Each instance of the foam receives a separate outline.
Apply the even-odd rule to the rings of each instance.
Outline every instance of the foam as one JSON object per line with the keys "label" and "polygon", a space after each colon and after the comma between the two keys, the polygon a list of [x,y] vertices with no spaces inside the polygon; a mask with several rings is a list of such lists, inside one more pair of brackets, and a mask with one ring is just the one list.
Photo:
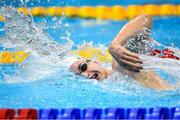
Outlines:
{"label": "foam", "polygon": [[61,65],[63,65],[69,68],[72,63],[73,65],[73,61],[74,63],[77,59],[78,61],[78,57],[77,57],[73,55],[69,56],[71,55],[67,56],[60,62],[65,63]]}

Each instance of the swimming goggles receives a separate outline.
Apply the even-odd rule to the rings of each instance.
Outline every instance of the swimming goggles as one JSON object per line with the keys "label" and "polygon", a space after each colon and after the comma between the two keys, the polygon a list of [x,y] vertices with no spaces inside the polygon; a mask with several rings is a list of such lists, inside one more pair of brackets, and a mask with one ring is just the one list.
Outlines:
{"label": "swimming goggles", "polygon": [[86,60],[86,61],[81,63],[78,68],[79,68],[80,73],[78,74],[82,74],[81,73],[86,71],[88,66],[88,63],[92,60]]}

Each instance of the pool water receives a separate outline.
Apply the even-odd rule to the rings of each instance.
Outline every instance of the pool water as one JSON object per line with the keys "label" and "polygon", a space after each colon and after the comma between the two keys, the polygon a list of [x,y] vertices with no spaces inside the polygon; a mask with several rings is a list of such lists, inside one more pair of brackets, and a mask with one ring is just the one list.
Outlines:
{"label": "pool water", "polygon": [[[91,107],[99,107],[103,108],[110,107],[145,107],[166,106],[170,107],[180,105],[180,89],[173,91],[159,91],[151,89],[146,88],[140,85],[134,81],[128,81],[126,76],[118,77],[118,80],[112,79],[117,77],[118,75],[114,77],[104,81],[100,82],[94,80],[90,80],[83,77],[76,76],[69,72],[67,67],[62,67],[54,65],[40,65],[41,61],[37,61],[33,63],[30,69],[25,69],[21,70],[22,74],[18,74],[21,80],[16,77],[12,79],[10,74],[14,74],[14,67],[19,67],[15,65],[1,65],[2,70],[5,70],[9,76],[7,80],[1,80],[0,85],[0,107],[7,108],[26,108],[24,107],[32,108],[30,107],[37,108],[52,107],[59,108],[76,107],[80,108]],[[76,49],[78,45],[81,45],[84,41],[87,43],[93,42],[93,46],[99,46],[107,48],[111,42],[118,32],[127,21],[122,21],[118,22],[112,21],[97,21],[92,19],[66,18],[62,19],[59,27],[57,27],[57,21],[62,18],[39,17],[34,19],[35,23],[41,24],[45,22],[47,27],[46,31],[52,38],[58,42],[63,44],[64,41],[61,39],[71,39],[74,43],[72,49]],[[153,38],[162,44],[166,46],[171,46],[178,49],[180,48],[180,26],[179,28],[180,21],[180,17],[154,17],[153,20],[153,25],[152,34]],[[160,71],[161,77],[168,80],[170,83],[175,84],[178,80],[172,76],[165,72]],[[4,26],[2,22],[1,21],[0,26]],[[49,74],[43,74],[43,72],[47,72]],[[4,34],[2,31],[2,37]],[[37,70],[36,68],[42,68]]]}

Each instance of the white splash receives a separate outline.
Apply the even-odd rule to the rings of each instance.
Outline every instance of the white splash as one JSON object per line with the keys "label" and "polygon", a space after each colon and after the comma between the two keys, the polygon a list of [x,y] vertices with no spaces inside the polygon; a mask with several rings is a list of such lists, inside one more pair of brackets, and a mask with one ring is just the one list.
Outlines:
{"label": "white splash", "polygon": [[7,76],[6,79],[7,82],[28,82],[41,79],[55,72],[58,67],[56,66],[59,66],[64,63],[61,62],[63,58],[66,54],[71,48],[73,43],[69,37],[70,36],[69,34],[63,42],[66,41],[66,44],[61,44],[52,39],[42,28],[35,23],[33,21],[32,17],[23,15],[22,13],[17,12],[15,8],[7,7],[2,7],[0,10],[0,15],[1,15],[6,18],[5,23],[4,32],[5,30],[5,36],[1,38],[0,39],[0,44],[1,44],[6,48],[13,48],[16,50],[22,50],[30,53],[30,57],[23,63],[19,66],[19,68],[17,72],[14,76]]}

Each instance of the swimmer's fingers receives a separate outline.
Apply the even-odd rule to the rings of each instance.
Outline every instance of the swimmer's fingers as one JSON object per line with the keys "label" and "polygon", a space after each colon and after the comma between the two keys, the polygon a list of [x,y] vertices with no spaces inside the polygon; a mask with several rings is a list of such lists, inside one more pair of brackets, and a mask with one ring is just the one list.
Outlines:
{"label": "swimmer's fingers", "polygon": [[125,65],[125,69],[127,65],[128,67],[128,69],[134,69],[132,68],[137,69],[142,69],[142,62],[139,58],[138,55],[129,51],[123,46],[116,45],[112,45],[109,47],[109,51],[113,57],[114,58],[116,59],[116,62],[117,60],[120,65],[122,62],[124,67]]}
{"label": "swimmer's fingers", "polygon": [[138,63],[142,64],[143,63],[142,60],[139,59],[135,57],[129,56],[128,55],[124,54],[122,58],[129,61],[136,63]]}
{"label": "swimmer's fingers", "polygon": [[123,57],[124,59],[137,63],[135,62],[140,63],[142,64],[143,62],[138,56],[137,54],[131,52],[125,48],[124,47],[122,59]]}
{"label": "swimmer's fingers", "polygon": [[141,64],[139,63],[135,63],[122,59],[120,61],[129,66],[135,69],[143,69]]}
{"label": "swimmer's fingers", "polygon": [[124,55],[125,53],[128,57],[129,56],[139,59],[138,55],[132,52],[131,52],[125,48],[124,48],[123,52],[124,50]]}
{"label": "swimmer's fingers", "polygon": [[125,64],[121,62],[121,64],[120,62],[121,66],[129,70],[130,71],[136,72],[140,72],[140,69],[137,69]]}

